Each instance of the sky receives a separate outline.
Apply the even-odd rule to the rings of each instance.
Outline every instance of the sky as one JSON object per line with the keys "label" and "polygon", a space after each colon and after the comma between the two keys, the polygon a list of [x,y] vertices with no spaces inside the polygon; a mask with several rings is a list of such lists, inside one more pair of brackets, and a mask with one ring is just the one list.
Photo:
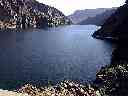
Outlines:
{"label": "sky", "polygon": [[118,7],[124,4],[125,0],[36,0],[38,1],[45,4],[49,5],[58,9],[64,13],[65,15],[69,15],[73,13],[74,11],[78,10],[89,9],[104,8]]}

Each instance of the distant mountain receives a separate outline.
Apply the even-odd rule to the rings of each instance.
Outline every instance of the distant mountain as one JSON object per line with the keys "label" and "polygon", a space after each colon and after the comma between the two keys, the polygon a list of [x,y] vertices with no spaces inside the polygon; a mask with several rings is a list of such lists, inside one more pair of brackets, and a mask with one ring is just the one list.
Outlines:
{"label": "distant mountain", "polygon": [[34,27],[39,28],[51,26],[56,26],[65,24],[69,24],[70,22],[70,20],[61,12],[55,8],[49,6],[38,2],[35,0],[0,0],[0,28],[25,28]]}
{"label": "distant mountain", "polygon": [[[99,8],[95,9],[88,9],[82,10],[78,10],[72,14],[67,17],[75,24],[79,24],[83,22],[88,19],[92,19],[93,17],[99,18],[97,16],[107,11],[111,10],[115,10],[117,8]],[[91,21],[91,20],[88,20],[88,22]],[[94,20],[92,20],[92,21],[93,21]]]}
{"label": "distant mountain", "polygon": [[107,10],[104,12],[99,14],[94,17],[89,17],[86,19],[78,23],[78,24],[83,25],[87,25],[91,24],[100,26],[100,25],[104,24],[104,23],[116,10],[116,8],[112,8],[114,9]]}

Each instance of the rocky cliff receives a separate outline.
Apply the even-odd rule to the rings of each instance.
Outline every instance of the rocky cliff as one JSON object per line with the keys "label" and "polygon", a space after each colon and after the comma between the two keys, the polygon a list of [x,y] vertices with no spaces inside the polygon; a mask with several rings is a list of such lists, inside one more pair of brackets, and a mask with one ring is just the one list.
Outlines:
{"label": "rocky cliff", "polygon": [[41,28],[49,26],[56,26],[60,25],[69,24],[70,22],[70,20],[61,12],[55,8],[49,6],[38,2],[35,0],[0,0],[0,26],[1,30],[3,28],[31,28],[29,27],[36,28]]}

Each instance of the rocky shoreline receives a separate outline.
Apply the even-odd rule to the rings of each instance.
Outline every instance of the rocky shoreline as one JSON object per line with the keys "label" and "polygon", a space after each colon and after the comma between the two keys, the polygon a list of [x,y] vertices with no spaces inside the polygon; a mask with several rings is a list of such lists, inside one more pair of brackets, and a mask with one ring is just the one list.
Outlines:
{"label": "rocky shoreline", "polygon": [[[29,84],[28,84],[24,86],[19,89],[15,90],[13,94],[15,95],[3,95],[2,96],[127,96],[128,80],[128,64],[126,63],[122,63],[118,64],[114,64],[108,65],[104,67],[103,66],[99,72],[97,72],[96,79],[97,80],[93,81],[93,84],[89,84],[83,85],[82,84],[70,81],[64,81],[59,84],[55,85],[57,86],[40,87],[36,87]],[[0,91],[0,96],[1,96],[1,94],[1,92],[5,92],[4,94],[7,94],[13,91],[6,91],[6,92],[3,90],[4,91]],[[14,94],[18,94],[16,95]]]}

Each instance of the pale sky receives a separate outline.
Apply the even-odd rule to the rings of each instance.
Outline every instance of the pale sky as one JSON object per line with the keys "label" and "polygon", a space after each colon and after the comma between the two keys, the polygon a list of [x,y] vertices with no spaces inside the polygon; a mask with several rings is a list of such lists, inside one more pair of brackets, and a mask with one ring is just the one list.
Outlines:
{"label": "pale sky", "polygon": [[73,12],[77,10],[88,9],[103,8],[105,8],[118,7],[124,4],[125,0],[36,0],[38,1],[45,4],[49,5],[58,9],[64,13],[65,15],[69,15],[73,13]]}

